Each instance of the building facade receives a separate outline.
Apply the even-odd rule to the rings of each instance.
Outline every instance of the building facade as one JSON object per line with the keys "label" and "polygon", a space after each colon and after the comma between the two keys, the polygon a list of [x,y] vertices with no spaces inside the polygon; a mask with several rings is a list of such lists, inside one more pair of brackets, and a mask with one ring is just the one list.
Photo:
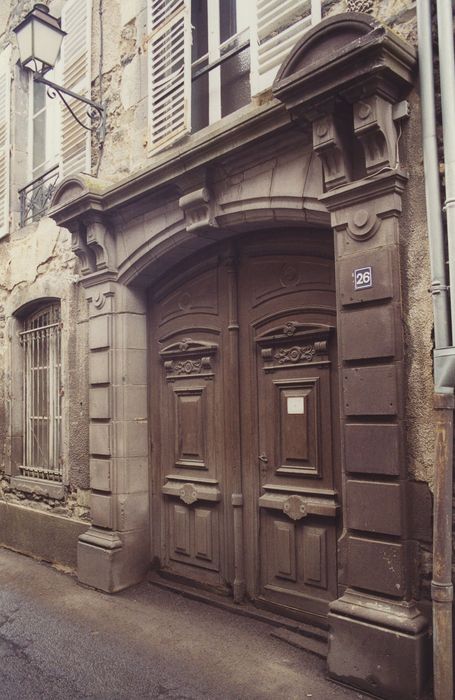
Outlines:
{"label": "building facade", "polygon": [[70,98],[69,107],[91,131],[85,130],[51,91],[19,64],[13,30],[32,7],[30,1],[4,3],[0,14],[0,165],[1,445],[0,543],[76,569],[80,582],[108,592],[118,591],[150,575],[250,604],[318,630],[329,639],[328,667],[331,678],[386,698],[419,698],[430,676],[432,495],[436,413],[433,408],[432,315],[416,59],[416,21],[414,0],[348,2],[259,2],[162,0],[50,0],[48,7],[67,33],[51,79],[104,105],[106,128],[97,114],[89,121],[84,104]]}

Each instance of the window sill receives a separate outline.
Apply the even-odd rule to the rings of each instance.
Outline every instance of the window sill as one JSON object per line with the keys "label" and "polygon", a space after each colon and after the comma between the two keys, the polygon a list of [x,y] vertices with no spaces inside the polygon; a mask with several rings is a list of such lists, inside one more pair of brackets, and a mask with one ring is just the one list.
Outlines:
{"label": "window sill", "polygon": [[44,480],[37,479],[29,477],[17,476],[13,476],[10,480],[10,487],[27,494],[35,494],[42,497],[47,497],[58,500],[63,500],[65,495],[65,488],[63,483],[48,482]]}

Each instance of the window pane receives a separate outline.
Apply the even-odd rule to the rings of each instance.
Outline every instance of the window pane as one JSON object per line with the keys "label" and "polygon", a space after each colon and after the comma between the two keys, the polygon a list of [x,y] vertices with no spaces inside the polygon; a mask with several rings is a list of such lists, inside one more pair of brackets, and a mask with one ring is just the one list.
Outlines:
{"label": "window pane", "polygon": [[33,120],[33,175],[35,176],[39,174],[37,170],[39,167],[44,165],[45,159],[45,112],[41,111]]}
{"label": "window pane", "polygon": [[208,51],[208,38],[207,15],[207,0],[192,0],[191,5],[191,22],[193,27],[192,42],[192,62],[205,55]]}
{"label": "window pane", "polygon": [[220,24],[220,43],[222,43],[232,36],[237,32],[236,11],[236,0],[219,0]]}
{"label": "window pane", "polygon": [[233,56],[221,64],[221,108],[222,116],[225,116],[250,103],[250,81],[249,77],[250,69],[250,51],[248,47],[238,54]]}
{"label": "window pane", "polygon": [[192,82],[192,92],[191,96],[192,106],[192,131],[195,132],[205,127],[209,124],[209,100],[208,98],[209,74],[205,73]]}
{"label": "window pane", "polygon": [[33,84],[33,113],[35,114],[39,111],[45,107],[46,95],[46,87],[43,83],[38,83],[34,81]]}

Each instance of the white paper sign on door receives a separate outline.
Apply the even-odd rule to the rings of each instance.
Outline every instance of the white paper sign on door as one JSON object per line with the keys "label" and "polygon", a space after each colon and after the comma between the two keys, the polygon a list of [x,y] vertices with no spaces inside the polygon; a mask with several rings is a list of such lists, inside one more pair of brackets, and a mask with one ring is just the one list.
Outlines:
{"label": "white paper sign on door", "polygon": [[287,412],[292,415],[299,414],[304,414],[304,396],[293,396],[291,397],[287,397]]}

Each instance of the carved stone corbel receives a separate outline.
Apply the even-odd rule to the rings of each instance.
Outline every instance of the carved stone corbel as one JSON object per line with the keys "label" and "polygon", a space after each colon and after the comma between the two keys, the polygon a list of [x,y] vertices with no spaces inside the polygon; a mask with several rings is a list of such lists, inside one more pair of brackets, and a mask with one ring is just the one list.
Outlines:
{"label": "carved stone corbel", "polygon": [[186,230],[190,232],[197,232],[206,230],[208,228],[219,227],[213,214],[213,201],[208,188],[205,186],[184,195],[179,199],[179,207],[184,211],[186,226]]}
{"label": "carved stone corbel", "polygon": [[327,190],[350,182],[352,178],[349,155],[343,134],[333,114],[328,114],[316,119],[313,123],[313,146],[314,150],[322,160],[323,166],[325,186]]}
{"label": "carved stone corbel", "polygon": [[354,132],[361,142],[364,150],[366,170],[367,174],[372,174],[385,167],[396,168],[398,159],[397,132],[392,113],[392,104],[379,95],[372,95],[354,104]]}
{"label": "carved stone corbel", "polygon": [[71,234],[71,244],[72,250],[78,258],[80,262],[80,271],[82,275],[86,275],[95,271],[96,267],[96,262],[94,252],[87,246],[87,233],[86,228],[80,221],[76,221],[68,226]]}
{"label": "carved stone corbel", "polygon": [[86,237],[87,243],[95,258],[96,271],[105,270],[116,270],[116,259],[115,242],[107,221],[100,215],[90,216],[86,223],[87,233]]}

